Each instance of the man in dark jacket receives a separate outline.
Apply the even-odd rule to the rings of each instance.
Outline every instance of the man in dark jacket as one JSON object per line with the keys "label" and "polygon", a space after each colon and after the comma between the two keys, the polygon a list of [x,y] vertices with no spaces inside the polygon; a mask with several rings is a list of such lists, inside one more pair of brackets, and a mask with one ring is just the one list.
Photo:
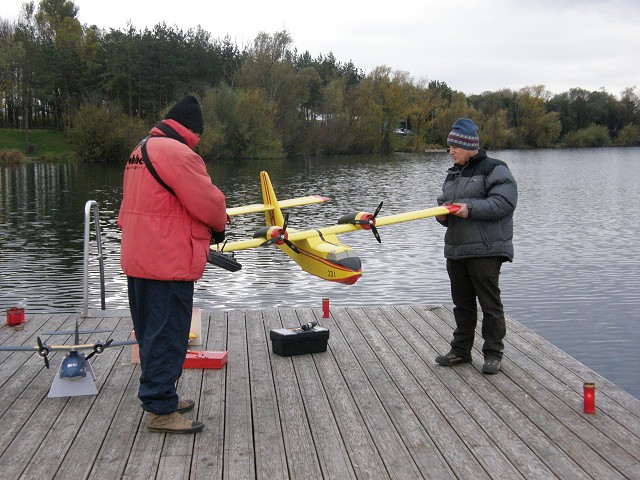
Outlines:
{"label": "man in dark jacket", "polygon": [[449,353],[435,358],[438,365],[449,366],[470,363],[477,318],[477,300],[483,313],[482,328],[484,363],[482,373],[495,374],[500,370],[504,346],[503,339],[506,333],[504,313],[499,285],[499,278],[502,262],[513,260],[513,215],[517,202],[517,184],[507,165],[502,161],[488,157],[484,150],[479,149],[478,127],[469,118],[460,118],[455,122],[447,140],[454,163],[449,170],[438,199],[438,204],[456,204],[461,208],[454,214],[436,217],[439,222],[446,227],[444,253],[447,260],[447,270],[450,280],[456,325]]}

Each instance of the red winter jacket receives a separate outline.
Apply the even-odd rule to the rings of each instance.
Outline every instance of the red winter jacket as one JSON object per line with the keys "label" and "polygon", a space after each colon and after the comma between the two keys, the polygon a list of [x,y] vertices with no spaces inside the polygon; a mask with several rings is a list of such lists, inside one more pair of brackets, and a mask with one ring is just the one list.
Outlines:
{"label": "red winter jacket", "polygon": [[156,126],[150,131],[150,135],[160,135],[147,140],[148,155],[159,176],[176,194],[171,194],[152,175],[143,163],[140,145],[135,148],[129,159],[125,170],[123,188],[123,198],[118,218],[118,224],[122,231],[121,254],[121,267],[127,276],[159,280],[194,281],[202,277],[210,245],[211,231],[224,232],[226,217],[225,196],[211,181],[202,158],[192,150],[200,140],[198,136],[174,120],[163,120],[164,124],[172,128],[186,143],[167,137]]}

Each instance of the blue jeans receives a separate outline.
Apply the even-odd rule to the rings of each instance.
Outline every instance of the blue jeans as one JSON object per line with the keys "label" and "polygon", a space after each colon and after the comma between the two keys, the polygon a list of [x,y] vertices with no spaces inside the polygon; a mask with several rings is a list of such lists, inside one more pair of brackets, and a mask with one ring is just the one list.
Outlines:
{"label": "blue jeans", "polygon": [[503,342],[506,332],[504,312],[500,294],[499,281],[500,272],[503,261],[502,257],[481,257],[457,260],[447,259],[447,270],[450,279],[452,299],[454,304],[454,315],[456,326],[451,343],[452,351],[464,357],[470,357],[473,344],[478,315],[477,301],[480,305],[483,315],[481,332],[484,342],[482,350],[485,357],[492,356],[502,359],[504,346]]}
{"label": "blue jeans", "polygon": [[128,291],[130,310],[137,341],[139,345],[141,372],[138,396],[144,410],[157,414],[167,414],[176,411],[178,400],[176,384],[182,373],[182,368],[187,352],[193,302],[194,282],[180,281],[160,281],[128,277]]}

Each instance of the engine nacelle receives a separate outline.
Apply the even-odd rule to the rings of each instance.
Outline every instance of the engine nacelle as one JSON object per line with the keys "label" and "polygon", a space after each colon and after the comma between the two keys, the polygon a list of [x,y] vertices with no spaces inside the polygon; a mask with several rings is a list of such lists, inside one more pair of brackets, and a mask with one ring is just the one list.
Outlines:
{"label": "engine nacelle", "polygon": [[338,219],[338,224],[351,224],[359,226],[362,230],[370,230],[372,226],[375,226],[376,220],[373,214],[368,212],[357,212],[353,213],[344,215]]}
{"label": "engine nacelle", "polygon": [[276,238],[280,238],[278,241],[274,242],[277,245],[281,245],[285,244],[284,239],[288,239],[288,232],[284,231],[282,227],[278,226],[267,226],[259,229],[253,234],[253,238],[266,238],[268,241]]}

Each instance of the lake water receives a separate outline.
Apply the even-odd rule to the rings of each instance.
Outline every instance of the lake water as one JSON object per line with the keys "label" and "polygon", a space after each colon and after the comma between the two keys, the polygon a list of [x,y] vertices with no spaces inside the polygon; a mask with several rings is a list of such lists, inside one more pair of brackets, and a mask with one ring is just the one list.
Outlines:
{"label": "lake water", "polygon": [[[504,265],[501,285],[506,313],[640,399],[640,211],[639,207],[640,148],[609,149],[502,151],[489,153],[507,162],[518,180],[520,197],[515,216],[515,261]],[[84,205],[89,200],[98,201],[105,259],[107,308],[127,308],[126,281],[119,268],[119,233],[116,222],[121,195],[122,165],[59,165],[37,164],[0,167],[0,308],[26,302],[28,313],[82,312]],[[363,276],[355,285],[347,286],[323,281],[307,274],[277,248],[261,248],[236,254],[244,269],[233,274],[208,265],[204,278],[196,284],[195,305],[213,309],[261,308],[310,306],[320,308],[322,297],[330,297],[332,306],[450,303],[449,284],[442,255],[444,229],[433,218],[380,228],[382,244],[378,244],[368,231],[342,235],[340,240],[353,246],[362,258]],[[365,156],[211,163],[207,166],[215,183],[227,194],[228,206],[261,202],[258,172],[267,169],[279,199],[317,193],[331,198],[330,203],[290,209],[290,227],[300,229],[333,224],[342,214],[357,210],[373,211],[381,200],[385,201],[381,216],[433,206],[451,159],[445,154],[404,154],[391,157]],[[227,237],[237,239],[248,237],[264,221],[261,215],[236,216]],[[90,264],[90,309],[100,308],[98,261]]]}

